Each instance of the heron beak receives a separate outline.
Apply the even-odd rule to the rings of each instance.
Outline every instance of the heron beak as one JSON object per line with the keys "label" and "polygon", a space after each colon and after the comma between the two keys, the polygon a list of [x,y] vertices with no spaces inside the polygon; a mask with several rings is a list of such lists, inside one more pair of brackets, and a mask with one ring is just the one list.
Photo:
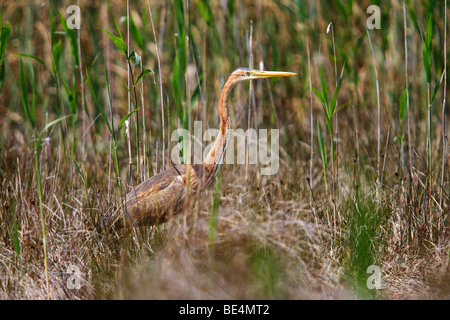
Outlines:
{"label": "heron beak", "polygon": [[264,71],[252,70],[249,76],[255,79],[263,78],[280,77],[284,77],[298,75],[295,73],[290,72],[274,71]]}

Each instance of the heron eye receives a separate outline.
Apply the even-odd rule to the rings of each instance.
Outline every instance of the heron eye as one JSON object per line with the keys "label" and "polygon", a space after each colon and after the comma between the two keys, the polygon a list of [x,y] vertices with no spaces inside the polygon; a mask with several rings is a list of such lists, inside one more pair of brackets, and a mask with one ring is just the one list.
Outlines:
{"label": "heron eye", "polygon": [[246,71],[245,74],[245,76],[250,76],[250,72],[248,71]]}

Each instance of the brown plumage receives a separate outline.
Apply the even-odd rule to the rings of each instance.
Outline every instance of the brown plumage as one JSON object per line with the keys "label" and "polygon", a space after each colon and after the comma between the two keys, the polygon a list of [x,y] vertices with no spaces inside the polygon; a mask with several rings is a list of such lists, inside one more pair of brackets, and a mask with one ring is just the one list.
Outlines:
{"label": "brown plumage", "polygon": [[261,71],[244,68],[239,68],[230,74],[222,89],[218,104],[218,108],[220,120],[220,132],[215,141],[213,147],[204,159],[203,163],[198,165],[180,164],[172,167],[150,178],[143,182],[131,191],[126,197],[125,210],[126,223],[131,226],[146,224],[152,225],[162,223],[182,209],[188,185],[191,194],[195,194],[201,191],[208,186],[215,177],[218,172],[220,163],[225,153],[230,132],[231,126],[231,122],[228,111],[228,99],[232,89],[237,83],[248,80],[272,77],[288,76],[295,75],[295,73],[285,72]]}

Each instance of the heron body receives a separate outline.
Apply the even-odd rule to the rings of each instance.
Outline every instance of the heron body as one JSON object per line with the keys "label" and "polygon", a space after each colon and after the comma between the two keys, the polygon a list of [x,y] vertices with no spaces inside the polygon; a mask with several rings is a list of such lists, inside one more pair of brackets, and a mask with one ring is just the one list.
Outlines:
{"label": "heron body", "polygon": [[295,75],[296,73],[272,71],[261,71],[245,68],[238,68],[230,74],[223,87],[219,98],[218,107],[220,122],[220,131],[210,151],[206,156],[202,163],[197,165],[183,164],[176,165],[146,180],[132,190],[126,197],[125,210],[126,223],[130,225],[153,225],[165,222],[183,208],[187,191],[191,194],[196,194],[208,186],[218,173],[227,145],[230,136],[231,122],[228,110],[228,100],[231,92],[238,82],[263,78],[287,76]]}

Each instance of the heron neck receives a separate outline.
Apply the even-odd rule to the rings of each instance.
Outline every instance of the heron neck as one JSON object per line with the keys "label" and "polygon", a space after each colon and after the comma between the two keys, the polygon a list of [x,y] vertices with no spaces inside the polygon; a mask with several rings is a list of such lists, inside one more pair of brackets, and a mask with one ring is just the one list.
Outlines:
{"label": "heron neck", "polygon": [[218,111],[220,119],[220,131],[218,135],[212,148],[204,159],[203,164],[211,174],[213,178],[217,171],[218,166],[223,158],[226,149],[230,131],[231,127],[231,120],[229,116],[228,106],[228,102],[230,94],[235,84],[229,78],[224,85],[221,94],[219,98],[218,107]]}

